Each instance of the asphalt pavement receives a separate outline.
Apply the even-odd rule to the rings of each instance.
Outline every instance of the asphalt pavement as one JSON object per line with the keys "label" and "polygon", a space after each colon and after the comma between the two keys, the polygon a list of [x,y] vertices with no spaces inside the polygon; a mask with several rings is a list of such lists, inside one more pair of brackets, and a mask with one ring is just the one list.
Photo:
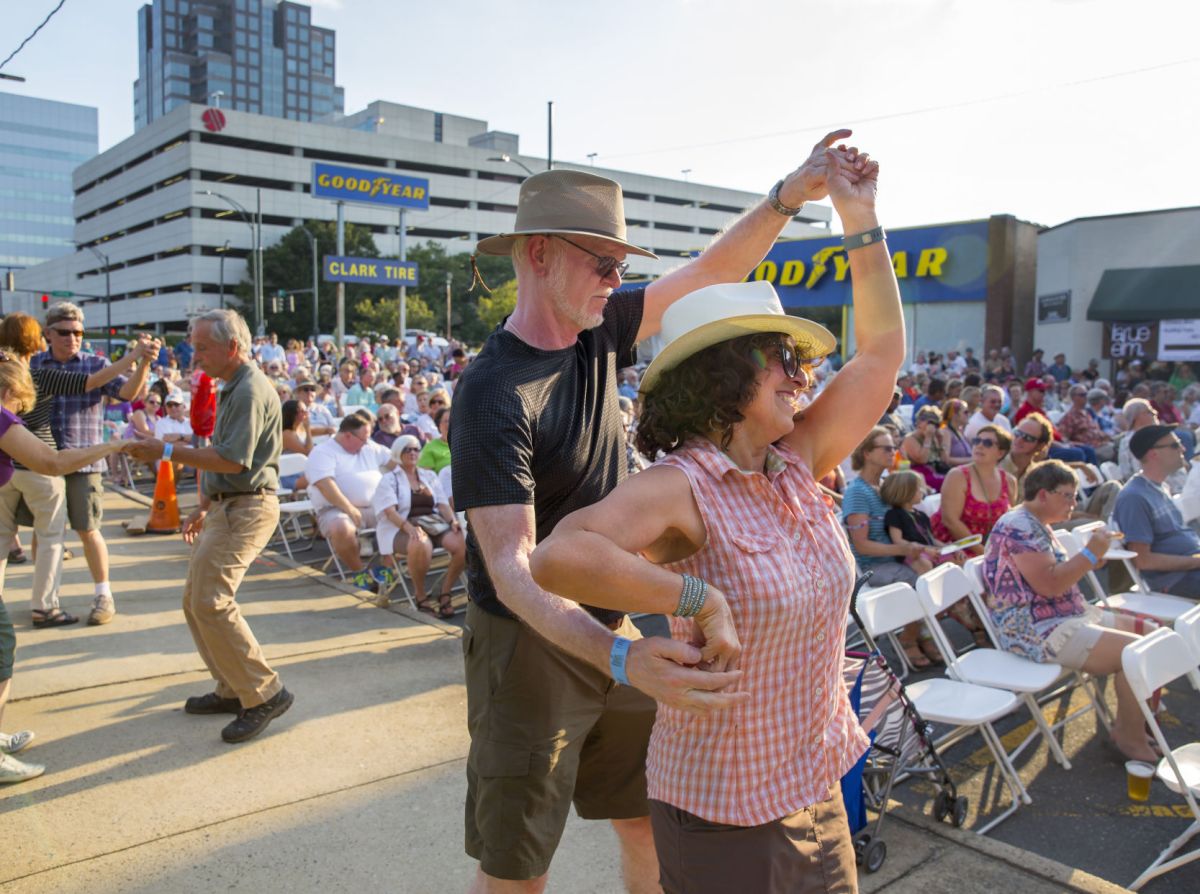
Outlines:
{"label": "asphalt pavement", "polygon": [[[211,688],[178,608],[188,555],[179,537],[128,537],[119,525],[145,509],[112,491],[104,499],[118,615],[110,626],[32,630],[25,600],[32,566],[9,568],[6,601],[18,627],[17,667],[4,729],[34,728],[39,739],[21,756],[49,767],[38,780],[0,789],[0,892],[357,891],[453,892],[466,890],[475,866],[461,851],[466,743],[459,624],[441,622],[398,603],[386,610],[371,607],[364,594],[270,551],[250,568],[239,599],[268,656],[297,701],[260,739],[233,747],[219,740],[225,718],[185,716],[182,701]],[[1112,891],[1131,879],[1186,822],[1159,788],[1145,810],[1124,801],[1122,771],[1097,753],[1089,717],[1068,731],[1067,748],[1077,766],[1069,772],[1045,764],[1045,748],[1031,749],[1020,764],[1034,800],[985,839],[968,831],[991,783],[975,739],[948,753],[954,774],[974,803],[966,831],[928,819],[928,797],[915,782],[898,789],[881,832],[889,853],[879,873],[861,875],[861,890],[922,893]],[[571,818],[551,874],[551,892],[620,892],[615,840],[607,826]],[[86,616],[92,587],[84,561],[67,562],[62,599],[67,610]],[[1181,735],[1194,732],[1196,693],[1184,692],[1167,698]],[[1151,894],[1200,890],[1200,878],[1191,867],[1146,887]],[[1020,716],[1001,732],[1019,734]]]}

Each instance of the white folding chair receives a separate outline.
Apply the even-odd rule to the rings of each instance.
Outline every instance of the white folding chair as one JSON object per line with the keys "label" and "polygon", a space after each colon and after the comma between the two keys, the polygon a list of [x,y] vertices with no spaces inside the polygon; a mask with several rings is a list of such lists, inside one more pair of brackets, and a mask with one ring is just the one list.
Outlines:
{"label": "white folding chair", "polygon": [[[984,835],[1018,809],[1021,803],[1030,804],[1031,800],[993,726],[994,721],[1013,712],[1021,702],[1012,692],[944,678],[932,678],[904,685],[905,690],[923,719],[953,727],[951,733],[939,740],[939,747],[959,740],[977,730],[994,758],[1001,777],[1010,790],[1012,805],[978,830],[977,834]],[[912,587],[901,582],[858,593],[857,610],[868,639],[873,640],[922,619],[923,613],[919,597]]]}
{"label": "white folding chair", "polygon": [[947,674],[957,680],[1010,691],[1018,695],[1031,713],[1036,727],[1012,753],[1015,758],[1039,733],[1044,737],[1055,760],[1067,770],[1071,765],[1043,714],[1035,696],[1053,686],[1063,675],[1063,668],[1058,664],[1036,662],[999,649],[977,647],[958,656],[936,617],[964,599],[975,608],[977,615],[986,610],[974,596],[974,588],[966,572],[954,564],[945,564],[919,577],[916,588],[926,620],[937,646],[945,661]]}
{"label": "white folding chair", "polygon": [[1107,480],[1122,482],[1122,479],[1119,466],[1115,462],[1109,461],[1105,461],[1100,464],[1100,470]]}
{"label": "white folding chair", "polygon": [[[304,533],[300,521],[306,516],[312,516],[313,532],[306,545],[295,547],[295,551],[303,552],[313,548],[317,535],[313,503],[308,499],[288,500],[294,493],[293,489],[280,487],[276,494],[280,497],[280,513],[277,528],[279,545],[282,545],[290,560],[294,560],[293,542],[298,542],[304,539]],[[285,453],[280,455],[279,466],[280,477],[304,473],[308,458],[302,454]],[[290,540],[288,534],[289,529],[294,533],[294,540]]]}
{"label": "white folding chair", "polygon": [[1130,686],[1136,696],[1147,726],[1163,755],[1156,768],[1156,775],[1173,793],[1183,796],[1192,813],[1193,821],[1183,833],[1172,841],[1128,888],[1136,892],[1150,880],[1200,858],[1200,849],[1195,849],[1181,856],[1175,856],[1184,845],[1200,831],[1200,805],[1196,804],[1200,791],[1200,743],[1190,743],[1174,749],[1170,749],[1155,715],[1148,702],[1160,688],[1195,670],[1195,657],[1182,637],[1171,630],[1162,628],[1125,647],[1122,653],[1122,665]]}
{"label": "white folding chair", "polygon": [[[1121,560],[1135,583],[1135,590],[1110,595],[1102,588],[1093,569],[1085,576],[1100,605],[1112,610],[1148,616],[1168,626],[1196,603],[1190,600],[1164,593],[1153,592],[1145,583],[1132,561],[1136,556],[1132,551],[1111,547],[1103,558],[1110,560],[1114,559]],[[1078,553],[1086,542],[1091,531],[1105,524],[1102,522],[1093,522],[1078,527],[1071,531],[1056,530],[1055,535],[1070,558]]]}
{"label": "white folding chair", "polygon": [[1194,667],[1189,676],[1196,689],[1200,690],[1200,604],[1197,604],[1175,620],[1174,629],[1184,640],[1192,655]]}

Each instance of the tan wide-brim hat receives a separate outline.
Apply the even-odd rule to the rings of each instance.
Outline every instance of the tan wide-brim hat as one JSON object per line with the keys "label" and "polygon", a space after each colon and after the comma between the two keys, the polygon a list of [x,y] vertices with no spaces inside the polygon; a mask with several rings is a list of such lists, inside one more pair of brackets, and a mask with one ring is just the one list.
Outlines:
{"label": "tan wide-brim hat", "polygon": [[764,333],[780,333],[794,338],[801,359],[814,359],[831,353],[836,347],[836,339],[827,329],[809,320],[786,314],[772,285],[764,280],[754,282],[715,285],[697,290],[676,301],[663,313],[661,335],[666,345],[647,368],[641,380],[640,391],[646,395],[655,388],[662,375],[699,351],[724,341],[743,336]]}
{"label": "tan wide-brim hat", "polygon": [[483,254],[505,256],[510,254],[514,240],[520,236],[553,234],[600,237],[624,246],[630,253],[654,259],[658,255],[628,242],[621,187],[615,181],[582,171],[560,169],[538,173],[525,180],[520,189],[514,230],[480,240],[476,250]]}

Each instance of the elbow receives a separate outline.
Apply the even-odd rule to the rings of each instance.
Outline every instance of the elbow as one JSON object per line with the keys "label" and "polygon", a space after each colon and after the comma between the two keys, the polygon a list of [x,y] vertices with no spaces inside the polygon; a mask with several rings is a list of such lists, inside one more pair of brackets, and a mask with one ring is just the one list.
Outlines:
{"label": "elbow", "polygon": [[554,585],[557,581],[555,552],[557,545],[552,537],[537,546],[529,556],[529,569],[531,577],[540,588],[549,592],[554,592]]}

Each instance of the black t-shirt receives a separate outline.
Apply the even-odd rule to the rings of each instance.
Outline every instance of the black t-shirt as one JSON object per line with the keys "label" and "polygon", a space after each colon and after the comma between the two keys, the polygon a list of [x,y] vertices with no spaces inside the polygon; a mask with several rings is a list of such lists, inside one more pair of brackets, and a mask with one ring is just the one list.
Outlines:
{"label": "black t-shirt", "polygon": [[[467,367],[457,383],[451,411],[453,492],[456,510],[503,505],[534,505],[538,543],[545,539],[560,520],[573,511],[601,500],[625,477],[626,459],[623,424],[618,403],[617,370],[633,364],[636,335],[642,321],[644,289],[612,293],[601,326],[581,333],[573,346],[548,352],[529,346],[500,325],[491,335],[477,358]],[[470,598],[490,613],[512,617],[497,598],[473,530],[468,529],[466,574]],[[624,613],[584,606],[605,624],[619,619]]]}
{"label": "black t-shirt", "polygon": [[930,519],[923,511],[916,509],[910,511],[897,507],[893,507],[887,511],[884,517],[885,529],[893,527],[897,528],[901,531],[903,539],[912,543],[920,543],[933,546],[934,542]]}

